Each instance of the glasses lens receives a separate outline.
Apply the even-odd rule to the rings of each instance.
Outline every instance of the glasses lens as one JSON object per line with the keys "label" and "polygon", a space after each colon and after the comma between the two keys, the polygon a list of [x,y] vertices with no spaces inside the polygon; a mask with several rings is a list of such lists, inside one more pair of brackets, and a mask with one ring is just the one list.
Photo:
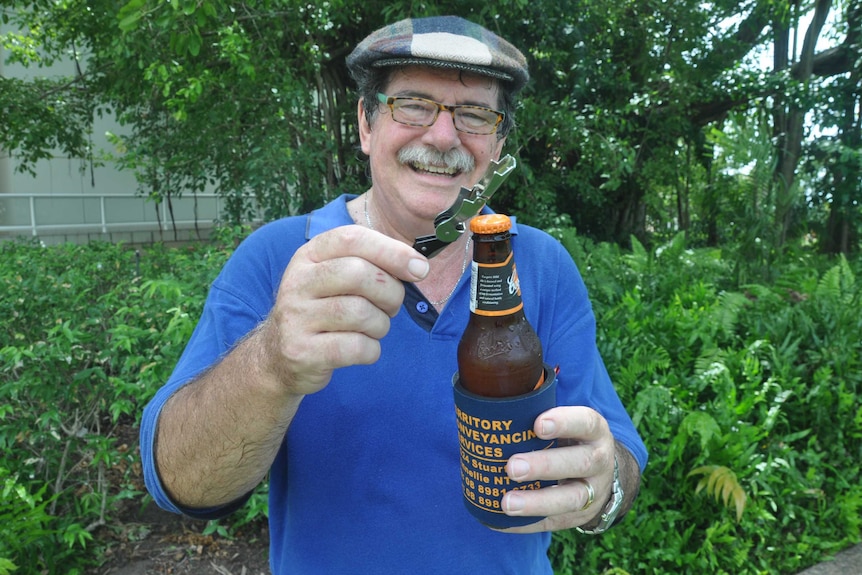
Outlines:
{"label": "glasses lens", "polygon": [[[428,127],[434,124],[442,105],[427,99],[407,97],[388,98],[393,118],[396,122],[413,126]],[[456,129],[460,131],[473,134],[486,135],[494,133],[503,117],[501,113],[487,108],[472,106],[452,106],[444,109],[454,111],[454,124]],[[386,96],[380,93],[379,98],[381,102],[386,101]]]}
{"label": "glasses lens", "polygon": [[409,98],[395,98],[392,103],[393,119],[399,122],[417,126],[429,126],[433,124],[439,109],[434,103],[425,100]]}
{"label": "glasses lens", "polygon": [[462,106],[455,109],[455,125],[459,130],[476,134],[489,134],[494,132],[500,120],[500,114],[492,110],[478,107]]}

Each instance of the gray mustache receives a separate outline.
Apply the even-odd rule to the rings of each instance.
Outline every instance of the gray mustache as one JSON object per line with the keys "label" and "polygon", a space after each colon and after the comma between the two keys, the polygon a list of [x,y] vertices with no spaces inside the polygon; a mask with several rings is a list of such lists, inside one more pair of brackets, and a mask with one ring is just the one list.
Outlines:
{"label": "gray mustache", "polygon": [[464,172],[468,172],[473,170],[475,166],[475,159],[468,153],[459,148],[454,148],[444,153],[432,148],[420,146],[412,146],[400,149],[398,156],[399,161],[403,164],[408,164],[415,163],[439,166],[444,166],[448,168]]}

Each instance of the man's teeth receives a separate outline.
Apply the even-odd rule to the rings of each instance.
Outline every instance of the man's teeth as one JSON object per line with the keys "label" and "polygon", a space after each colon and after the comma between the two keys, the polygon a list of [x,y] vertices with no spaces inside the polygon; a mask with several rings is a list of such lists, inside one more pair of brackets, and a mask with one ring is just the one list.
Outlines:
{"label": "man's teeth", "polygon": [[456,169],[453,168],[437,166],[421,164],[413,164],[413,167],[418,170],[434,173],[446,175],[452,175],[456,173]]}

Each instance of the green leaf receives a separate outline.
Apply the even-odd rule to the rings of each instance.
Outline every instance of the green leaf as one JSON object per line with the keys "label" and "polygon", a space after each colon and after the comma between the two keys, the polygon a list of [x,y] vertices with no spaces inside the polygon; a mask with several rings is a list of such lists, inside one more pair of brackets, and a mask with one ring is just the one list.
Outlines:
{"label": "green leaf", "polygon": [[705,412],[697,411],[687,415],[681,426],[688,437],[692,437],[696,434],[700,436],[700,449],[705,451],[710,441],[721,437],[721,429],[713,416]]}
{"label": "green leaf", "polygon": [[9,575],[18,569],[15,563],[8,559],[0,557],[0,575]]}
{"label": "green leaf", "polygon": [[190,35],[188,39],[187,49],[191,55],[195,57],[199,55],[202,44],[202,39],[199,31],[196,26],[193,31]]}
{"label": "green leaf", "polygon": [[129,32],[135,29],[142,16],[141,12],[136,12],[127,16],[120,20],[119,24],[119,28],[124,32]]}
{"label": "green leaf", "polygon": [[143,15],[143,9],[147,0],[131,0],[121,7],[117,14],[119,21],[119,28],[124,32],[129,32],[136,28],[138,23]]}

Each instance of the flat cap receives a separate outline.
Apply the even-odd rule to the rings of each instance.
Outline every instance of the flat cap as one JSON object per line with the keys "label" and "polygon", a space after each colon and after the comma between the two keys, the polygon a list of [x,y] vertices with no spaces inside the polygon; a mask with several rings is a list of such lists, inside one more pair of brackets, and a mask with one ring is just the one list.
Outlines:
{"label": "flat cap", "polygon": [[523,54],[509,42],[477,24],[456,16],[439,16],[424,18],[406,19],[376,30],[359,43],[347,59],[347,65],[353,74],[362,69],[410,65],[419,65],[462,70],[508,82],[515,91],[520,90],[530,79],[526,60]]}

